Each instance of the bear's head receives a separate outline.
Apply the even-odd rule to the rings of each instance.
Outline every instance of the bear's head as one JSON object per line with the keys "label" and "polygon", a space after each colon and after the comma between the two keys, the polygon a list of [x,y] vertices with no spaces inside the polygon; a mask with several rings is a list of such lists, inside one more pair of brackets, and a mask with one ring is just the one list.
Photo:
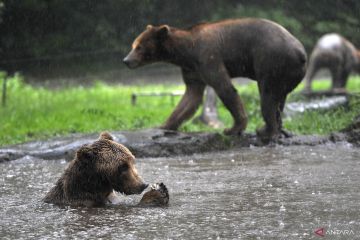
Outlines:
{"label": "bear's head", "polygon": [[97,176],[100,176],[98,181],[104,182],[116,191],[127,195],[134,194],[140,194],[148,185],[144,183],[140,176],[139,176],[135,167],[135,158],[129,150],[124,146],[116,142],[109,133],[103,132],[98,140],[91,144],[82,146],[76,153],[76,161],[80,163],[82,171],[95,171]]}
{"label": "bear's head", "polygon": [[132,45],[132,49],[128,55],[122,61],[130,68],[135,68],[147,64],[153,63],[153,62],[165,60],[167,54],[165,49],[164,42],[171,30],[168,25],[154,26],[148,25],[145,31],[140,34],[135,40]]}

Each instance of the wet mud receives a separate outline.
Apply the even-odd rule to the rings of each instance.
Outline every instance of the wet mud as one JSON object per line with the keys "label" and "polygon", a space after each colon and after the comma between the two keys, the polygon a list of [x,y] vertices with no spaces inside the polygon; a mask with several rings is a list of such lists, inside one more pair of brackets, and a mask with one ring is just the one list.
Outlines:
{"label": "wet mud", "polygon": [[[137,131],[110,132],[117,141],[125,145],[133,152],[136,157],[163,157],[181,155],[188,155],[192,154],[225,150],[244,148],[255,146],[265,146],[265,144],[259,141],[255,134],[246,133],[241,136],[228,137],[218,133],[186,133],[157,129],[148,129]],[[94,134],[74,134],[45,141],[38,141],[32,142],[0,148],[0,162],[14,160],[29,156],[41,159],[51,160],[60,159],[65,159],[68,161],[72,159],[77,149],[84,144],[93,142],[100,135],[96,133]],[[332,134],[329,136],[301,135],[288,138],[282,138],[269,145],[277,145],[292,146],[301,145],[314,146],[334,142],[348,142],[360,147],[360,124],[358,119],[353,125],[341,132]]]}

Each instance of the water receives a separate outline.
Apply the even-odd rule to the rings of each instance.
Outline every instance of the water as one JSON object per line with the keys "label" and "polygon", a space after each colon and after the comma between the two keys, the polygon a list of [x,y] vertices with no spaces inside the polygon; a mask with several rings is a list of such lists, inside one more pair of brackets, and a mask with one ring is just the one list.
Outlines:
{"label": "water", "polygon": [[283,147],[242,149],[237,151],[206,154],[182,157],[142,159],[137,159],[137,167],[144,179],[150,183],[163,181],[170,190],[170,205],[165,208],[138,208],[133,206],[140,200],[141,196],[124,197],[123,204],[116,206],[108,206],[101,208],[82,208],[60,207],[42,203],[41,199],[53,185],[62,172],[67,163],[61,160],[49,161],[31,158],[26,158],[1,164],[0,175],[0,239],[62,239],[66,238],[93,239],[103,238],[124,239],[256,239],[316,239],[315,230],[322,227],[326,230],[353,230],[352,236],[334,235],[330,239],[355,239],[360,236],[360,195],[359,191],[360,173],[360,151],[343,144],[314,147]]}
{"label": "water", "polygon": [[331,96],[333,97],[328,97],[320,99],[314,99],[306,101],[300,101],[287,103],[284,110],[286,115],[289,116],[293,116],[291,115],[302,113],[309,110],[327,110],[336,108],[341,106],[345,106],[348,102],[348,101],[347,97],[343,96]]}

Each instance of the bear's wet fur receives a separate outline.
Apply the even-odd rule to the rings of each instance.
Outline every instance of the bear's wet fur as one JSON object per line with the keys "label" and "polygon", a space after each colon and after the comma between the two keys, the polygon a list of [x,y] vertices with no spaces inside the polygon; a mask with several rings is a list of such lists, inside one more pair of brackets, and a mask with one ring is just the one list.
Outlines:
{"label": "bear's wet fur", "polygon": [[328,69],[331,74],[332,83],[331,90],[334,92],[346,92],[345,88],[349,76],[352,71],[354,71],[360,74],[360,53],[351,42],[346,39],[342,36],[338,34],[334,33],[329,33],[331,34],[326,34],[319,39],[311,54],[309,61],[309,64],[305,79],[305,86],[304,93],[311,93],[311,84],[316,73],[321,69]]}
{"label": "bear's wet fur", "polygon": [[84,145],[78,149],[74,158],[69,164],[62,175],[58,180],[55,185],[47,194],[43,200],[45,202],[60,205],[85,206],[90,207],[101,206],[108,202],[108,196],[115,191],[126,194],[140,194],[148,185],[144,183],[138,174],[134,164],[135,158],[129,150],[124,146],[114,141],[111,135],[104,131],[94,143]]}
{"label": "bear's wet fur", "polygon": [[193,115],[202,101],[205,86],[209,85],[213,88],[234,119],[233,127],[225,129],[224,133],[230,135],[242,134],[247,125],[247,116],[243,104],[230,78],[239,77],[247,77],[257,81],[261,99],[261,107],[262,115],[265,121],[265,127],[257,132],[263,141],[268,141],[285,133],[282,128],[281,114],[284,108],[287,95],[301,82],[305,74],[307,57],[303,45],[283,27],[273,22],[263,19],[243,18],[245,19],[232,19],[211,23],[202,23],[187,29],[178,29],[167,25],[155,26],[149,25],[134,41],[130,52],[123,60],[128,67],[135,68],[146,64],[163,61],[177,65],[181,68],[186,90],[184,95],[174,111],[161,127],[165,129],[176,130],[182,123]]}

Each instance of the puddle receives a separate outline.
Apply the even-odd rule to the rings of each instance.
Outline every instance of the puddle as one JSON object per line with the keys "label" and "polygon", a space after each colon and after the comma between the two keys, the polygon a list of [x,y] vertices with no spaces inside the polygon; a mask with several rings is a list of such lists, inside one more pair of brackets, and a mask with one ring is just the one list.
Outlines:
{"label": "puddle", "polygon": [[291,102],[286,104],[284,111],[286,116],[291,116],[297,114],[302,113],[309,110],[327,110],[338,107],[346,105],[348,102],[348,100],[346,96],[331,96],[333,97],[328,97],[321,99],[312,99],[311,101],[307,101]]}
{"label": "puddle", "polygon": [[44,203],[40,200],[53,185],[67,164],[65,160],[42,160],[30,157],[0,164],[0,235],[2,239],[58,239],[71,238],[96,239],[101,238],[134,239],[205,239],[227,238],[234,239],[244,238],[251,239],[304,239],[315,238],[314,230],[323,227],[327,230],[352,230],[358,237],[360,233],[360,201],[359,183],[360,151],[343,144],[331,145],[311,147],[307,146],[262,148],[247,148],[236,151],[168,158],[145,158],[137,160],[137,168],[145,180],[150,183],[162,181],[166,184],[170,192],[170,205],[166,208],[132,208],[140,200],[141,196],[124,197],[123,205],[92,209],[82,208],[59,207]]}

